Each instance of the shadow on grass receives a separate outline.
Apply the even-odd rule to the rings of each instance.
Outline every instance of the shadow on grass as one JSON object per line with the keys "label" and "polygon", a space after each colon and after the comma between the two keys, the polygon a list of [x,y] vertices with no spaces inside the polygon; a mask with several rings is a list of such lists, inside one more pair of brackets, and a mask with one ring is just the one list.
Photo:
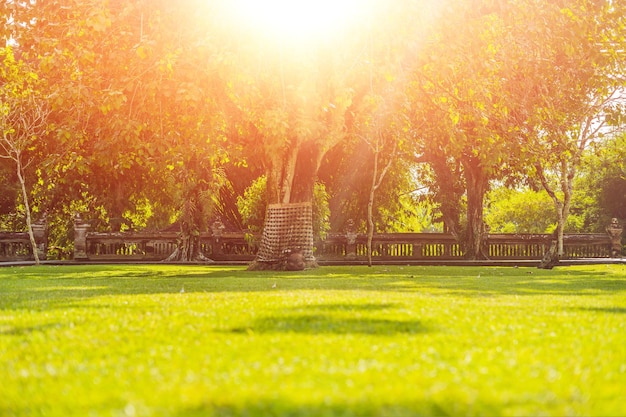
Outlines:
{"label": "shadow on grass", "polygon": [[598,276],[592,274],[582,277],[573,276],[552,278],[547,280],[540,277],[492,277],[441,279],[428,279],[416,278],[414,285],[407,285],[406,281],[399,283],[390,282],[389,286],[399,291],[419,291],[423,289],[438,290],[441,294],[470,297],[479,297],[505,295],[530,296],[545,295],[579,296],[626,291],[626,279],[612,279],[602,275]]}
{"label": "shadow on grass", "polygon": [[[183,266],[171,267],[155,265],[150,266],[102,265],[98,266],[32,267],[0,270],[0,309],[48,309],[57,307],[68,308],[88,298],[106,296],[211,293],[231,292],[235,293],[291,291],[361,291],[421,293],[436,296],[484,297],[503,295],[531,296],[536,295],[588,295],[626,291],[626,268],[615,268],[606,271],[597,266],[583,269],[559,268],[549,271],[532,268],[488,267],[324,267],[310,271],[279,273],[270,271],[248,272],[242,268]],[[349,309],[351,305],[325,305],[311,308],[330,310]],[[363,307],[375,310],[387,307],[375,304]]]}
{"label": "shadow on grass", "polygon": [[594,312],[600,313],[615,314],[626,314],[626,308],[618,307],[610,307],[604,308],[595,307],[591,308],[580,308],[576,309],[579,311]]}
{"label": "shadow on grass", "polygon": [[[397,417],[412,416],[448,416],[476,414],[471,405],[451,401],[445,404],[440,404],[433,400],[421,399],[409,404],[392,404],[393,399],[389,399],[390,403],[384,404],[369,403],[365,401],[355,402],[348,404],[292,404],[288,402],[279,400],[273,401],[265,400],[236,406],[208,404],[177,411],[174,415],[181,417],[203,417],[208,415],[216,417],[254,416],[299,417],[314,417],[321,416],[332,417],[393,416]],[[493,405],[483,404],[480,411],[487,415],[499,415],[498,410]]]}
{"label": "shadow on grass", "polygon": [[428,328],[418,320],[405,321],[374,318],[345,318],[326,315],[286,315],[284,316],[275,316],[262,318],[255,321],[251,326],[234,328],[228,332],[233,333],[275,333],[279,332],[286,333],[325,334],[353,334],[376,335],[420,334],[429,332]]}
{"label": "shadow on grass", "polygon": [[45,324],[33,326],[23,327],[13,327],[6,330],[0,330],[0,336],[22,336],[30,334],[36,332],[44,331],[53,328],[58,328],[61,324],[52,324],[48,323],[50,324]]}
{"label": "shadow on grass", "polygon": [[353,304],[344,303],[346,304],[319,304],[299,306],[296,306],[291,309],[298,311],[329,312],[337,312],[346,311],[350,312],[359,311],[378,311],[391,309],[397,307],[397,304],[385,303],[375,303]]}
{"label": "shadow on grass", "polygon": [[[451,401],[440,404],[433,400],[427,399],[422,399],[406,404],[395,404],[390,402],[386,404],[380,404],[363,401],[351,401],[345,404],[330,403],[306,404],[295,404],[282,399],[270,400],[263,399],[239,404],[222,404],[218,402],[214,403],[209,400],[202,404],[186,407],[159,409],[153,409],[149,415],[166,415],[174,417],[239,417],[243,416],[252,417],[351,417],[378,416],[410,417],[421,416],[437,416],[441,417],[476,414],[475,410],[476,406],[465,404],[461,401]],[[143,415],[139,413],[128,412],[132,409],[126,406],[124,410],[104,407],[93,410],[82,408],[68,414],[72,416],[93,414],[98,415]],[[29,407],[0,407],[0,415],[33,415],[33,409]],[[488,404],[483,404],[480,410],[486,415],[500,415],[497,408]],[[150,408],[141,408],[149,412]]]}

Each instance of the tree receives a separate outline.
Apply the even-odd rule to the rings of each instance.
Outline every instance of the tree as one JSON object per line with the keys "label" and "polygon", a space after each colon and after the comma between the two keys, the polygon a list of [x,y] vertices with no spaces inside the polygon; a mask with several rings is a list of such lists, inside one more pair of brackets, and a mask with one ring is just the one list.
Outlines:
{"label": "tree", "polygon": [[375,230],[374,215],[375,196],[387,174],[398,155],[402,140],[408,131],[407,125],[402,118],[403,113],[398,109],[397,98],[388,90],[383,89],[377,94],[374,90],[373,74],[370,74],[370,92],[361,101],[357,111],[358,115],[355,119],[355,129],[358,137],[367,144],[373,156],[373,161],[367,206],[367,239],[368,265],[372,267],[372,241]]}
{"label": "tree", "polygon": [[14,36],[24,57],[42,56],[38,68],[50,79],[60,80],[61,89],[52,102],[57,120],[77,143],[66,159],[47,170],[47,174],[55,177],[53,193],[47,203],[53,207],[76,205],[75,200],[85,200],[83,207],[89,209],[88,217],[102,216],[112,230],[119,230],[119,221],[132,215],[137,201],[146,201],[165,215],[166,219],[176,215],[181,226],[181,246],[175,255],[178,260],[194,260],[200,257],[198,237],[206,225],[217,202],[213,197],[225,180],[220,164],[229,158],[223,146],[226,140],[223,113],[217,106],[223,88],[216,69],[221,51],[212,38],[209,4],[203,1],[189,0],[174,5],[167,1],[151,2],[149,6],[143,1],[111,1],[67,2],[53,0],[37,6],[20,4],[10,11],[13,21],[30,22],[16,27]]}
{"label": "tree", "polygon": [[[353,92],[346,80],[353,55],[346,58],[331,45],[318,45],[311,47],[286,43],[278,46],[264,44],[244,36],[234,47],[236,53],[229,82],[231,87],[230,96],[236,107],[239,124],[247,133],[249,148],[258,154],[263,163],[267,179],[268,204],[275,209],[269,211],[265,219],[264,234],[255,266],[262,268],[280,267],[284,251],[303,250],[308,263],[312,265],[315,261],[312,253],[313,235],[310,225],[296,235],[300,237],[293,241],[282,230],[271,231],[273,237],[269,237],[270,227],[281,222],[274,216],[280,216],[281,206],[287,210],[303,208],[303,212],[295,217],[295,222],[313,224],[306,207],[311,203],[318,170],[327,151],[345,137],[347,111],[352,103]],[[287,229],[298,228],[302,225],[290,224]]]}
{"label": "tree", "polygon": [[[511,68],[507,45],[510,40],[497,3],[474,1],[470,2],[450,2],[421,57],[415,62],[412,72],[412,81],[408,87],[412,103],[410,116],[417,139],[415,150],[417,161],[429,163],[435,176],[435,190],[447,229],[459,239],[464,246],[465,256],[471,259],[488,257],[484,249],[485,226],[483,217],[484,201],[491,180],[502,177],[508,157],[516,153],[509,135],[512,128],[510,112],[515,103],[505,91],[503,82]],[[461,198],[464,192],[466,200],[466,225],[460,226]]]}
{"label": "tree", "polygon": [[385,178],[404,149],[411,135],[409,118],[406,117],[407,100],[404,89],[406,82],[404,70],[420,46],[414,39],[420,39],[427,33],[435,14],[422,1],[411,3],[401,3],[394,11],[386,10],[382,24],[370,25],[363,54],[365,55],[361,65],[364,70],[361,77],[365,82],[358,87],[363,92],[353,106],[353,134],[367,145],[371,154],[372,162],[371,180],[368,187],[369,193],[367,201],[367,231],[368,265],[372,266],[372,242],[376,227],[374,221],[375,197]]}
{"label": "tree", "polygon": [[25,210],[26,224],[36,265],[40,263],[37,244],[33,233],[29,192],[25,173],[27,168],[33,163],[32,150],[48,131],[48,118],[50,111],[46,102],[46,98],[41,96],[38,86],[39,81],[38,77],[24,62],[16,60],[11,47],[0,49],[1,64],[0,69],[0,128],[2,132],[0,139],[0,158],[11,159],[15,164],[15,170],[21,189],[21,195]]}
{"label": "tree", "polygon": [[[526,118],[520,129],[520,142],[531,173],[537,177],[553,201],[557,216],[557,247],[552,259],[556,260],[564,255],[563,234],[572,203],[574,184],[585,154],[592,145],[605,136],[613,121],[619,124],[624,110],[624,79],[625,69],[623,28],[626,23],[626,8],[621,2],[576,0],[564,6],[557,3],[543,4],[539,8],[533,0],[525,4],[526,8],[519,9],[515,28],[520,36],[516,44],[520,59],[517,64],[519,75],[515,88],[526,93],[518,96],[527,104]],[[530,16],[535,23],[529,28],[527,23]]]}

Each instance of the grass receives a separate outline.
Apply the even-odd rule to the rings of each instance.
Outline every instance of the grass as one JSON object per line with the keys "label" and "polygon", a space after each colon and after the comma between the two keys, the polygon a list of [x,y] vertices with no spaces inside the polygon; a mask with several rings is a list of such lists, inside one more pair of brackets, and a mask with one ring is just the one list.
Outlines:
{"label": "grass", "polygon": [[424,415],[510,416],[615,416],[626,415],[626,270],[624,264],[556,268],[551,271],[523,268],[403,267],[328,267],[297,273],[248,272],[234,267],[169,266],[83,266],[0,268],[0,416],[401,416]]}

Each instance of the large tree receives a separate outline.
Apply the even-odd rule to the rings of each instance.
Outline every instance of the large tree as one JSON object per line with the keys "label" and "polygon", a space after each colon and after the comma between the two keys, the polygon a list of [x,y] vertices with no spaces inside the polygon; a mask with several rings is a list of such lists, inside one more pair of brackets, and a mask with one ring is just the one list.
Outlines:
{"label": "large tree", "polygon": [[557,216],[557,245],[553,261],[564,255],[563,235],[572,202],[574,184],[585,154],[593,144],[601,140],[622,123],[624,110],[626,62],[624,53],[626,42],[623,34],[626,23],[626,6],[623,2],[605,1],[572,0],[566,3],[541,3],[534,1],[523,2],[511,22],[518,37],[515,47],[519,52],[518,77],[514,85],[520,100],[527,105],[525,119],[519,130],[519,141],[531,174],[537,177],[553,201]]}
{"label": "large tree", "polygon": [[13,36],[24,56],[40,58],[39,70],[46,78],[56,80],[60,87],[52,102],[56,119],[77,143],[72,151],[47,173],[55,177],[53,191],[48,199],[50,207],[77,206],[73,201],[83,199],[90,218],[100,211],[116,231],[120,220],[134,211],[136,202],[147,201],[167,219],[175,215],[181,226],[181,246],[175,255],[179,261],[200,258],[199,232],[205,230],[215,202],[216,190],[224,181],[219,165],[228,158],[224,148],[224,119],[217,103],[223,88],[217,75],[221,51],[212,37],[209,2],[188,0],[175,5],[169,2],[115,1],[92,0],[88,2],[52,1],[37,5],[21,4],[9,10],[13,20],[29,23],[16,26]]}
{"label": "large tree", "polygon": [[[467,258],[483,258],[487,256],[483,244],[486,231],[483,218],[484,199],[491,180],[502,177],[507,157],[514,153],[509,135],[511,124],[509,113],[514,101],[505,93],[503,82],[507,73],[511,71],[508,50],[509,35],[502,19],[499,5],[481,1],[463,2],[452,1],[448,5],[437,29],[430,38],[427,49],[414,65],[409,92],[412,102],[410,117],[415,125],[417,162],[427,162],[435,175],[435,189],[447,229],[461,241]],[[466,199],[466,224],[460,225],[463,192]]]}
{"label": "large tree", "polygon": [[[311,203],[317,174],[325,153],[346,136],[348,111],[352,103],[354,92],[350,83],[351,69],[358,57],[351,33],[344,34],[345,40],[334,37],[325,39],[268,39],[256,31],[232,34],[231,43],[234,53],[231,77],[229,81],[231,99],[236,107],[239,127],[245,131],[246,147],[260,156],[266,173],[269,210],[265,220],[264,235],[255,267],[264,268],[281,267],[284,252],[302,250],[307,263],[314,264],[312,249],[313,242],[310,215],[307,205]],[[289,220],[280,219],[282,209],[302,211]]]}
{"label": "large tree", "polygon": [[[263,267],[272,267],[280,263],[282,252],[304,248],[306,261],[312,262],[311,241],[293,241],[277,232],[267,233],[272,225],[281,221],[272,216],[283,208],[295,204],[310,203],[314,184],[324,157],[331,148],[350,137],[360,136],[374,150],[373,155],[381,156],[379,139],[395,137],[400,128],[393,132],[390,114],[397,108],[381,86],[386,81],[399,78],[407,50],[419,43],[420,37],[414,35],[421,30],[419,23],[430,10],[426,2],[403,1],[390,4],[373,0],[353,7],[349,14],[357,19],[347,20],[315,40],[284,36],[278,39],[244,31],[234,43],[236,54],[232,80],[229,84],[232,88],[231,97],[240,112],[243,125],[263,161],[267,175],[270,210],[266,219],[265,235],[256,265]],[[329,15],[337,10],[324,10]],[[383,111],[384,103],[388,103],[387,110]],[[374,122],[379,128],[372,129]]]}

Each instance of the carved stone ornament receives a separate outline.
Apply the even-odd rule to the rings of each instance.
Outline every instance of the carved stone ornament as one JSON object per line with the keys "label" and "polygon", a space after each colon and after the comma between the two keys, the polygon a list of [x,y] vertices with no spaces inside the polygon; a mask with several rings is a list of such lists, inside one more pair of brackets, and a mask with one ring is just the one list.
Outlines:
{"label": "carved stone ornament", "polygon": [[613,218],[610,224],[606,227],[606,231],[609,236],[611,241],[611,245],[610,250],[611,256],[616,257],[621,255],[622,248],[621,245],[621,240],[623,232],[623,226],[619,224],[618,218]]}

